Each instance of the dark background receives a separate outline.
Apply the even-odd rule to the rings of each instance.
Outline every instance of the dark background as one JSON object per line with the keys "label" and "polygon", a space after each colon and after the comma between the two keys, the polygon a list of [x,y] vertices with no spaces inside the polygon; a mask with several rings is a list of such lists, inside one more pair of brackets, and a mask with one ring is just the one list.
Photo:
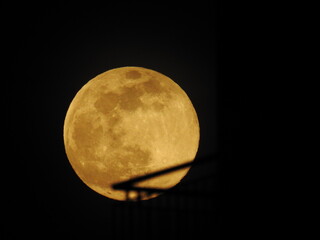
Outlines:
{"label": "dark background", "polygon": [[[8,201],[4,208],[9,208],[8,212],[6,234],[13,236],[67,237],[71,239],[84,236],[94,239],[98,237],[112,239],[147,237],[154,239],[162,237],[177,239],[189,236],[199,236],[208,234],[215,239],[227,239],[231,236],[249,236],[259,211],[257,191],[253,172],[258,172],[256,163],[259,158],[261,109],[259,98],[261,91],[258,81],[250,81],[256,72],[248,60],[249,48],[252,34],[246,32],[241,14],[230,13],[230,7],[219,1],[186,2],[179,4],[164,1],[144,3],[128,2],[108,2],[103,4],[81,3],[71,4],[56,1],[51,4],[46,3],[2,4],[5,60],[4,96],[6,128],[9,134],[7,151],[10,158],[8,171],[2,170],[9,187]],[[191,181],[203,176],[208,176],[206,184],[199,187],[200,191],[211,193],[209,198],[198,197],[195,193],[190,197],[176,195],[162,196],[141,205],[110,200],[92,191],[82,183],[73,171],[64,152],[63,137],[63,121],[70,102],[78,90],[90,79],[107,70],[124,66],[141,66],[161,72],[174,80],[187,92],[195,107],[200,121],[201,139],[197,159],[210,158],[214,161],[205,167],[191,171],[187,178]]]}

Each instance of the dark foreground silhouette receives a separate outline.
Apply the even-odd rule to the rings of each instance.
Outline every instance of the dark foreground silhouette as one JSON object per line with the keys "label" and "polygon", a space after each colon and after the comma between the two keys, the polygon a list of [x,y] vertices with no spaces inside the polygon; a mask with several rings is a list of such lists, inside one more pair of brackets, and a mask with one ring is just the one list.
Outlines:
{"label": "dark foreground silhouette", "polygon": [[[169,168],[165,169],[145,175],[141,176],[121,182],[116,183],[111,186],[117,190],[122,190],[126,192],[126,201],[137,201],[141,200],[142,194],[150,195],[156,193],[160,193],[167,192],[172,194],[195,195],[193,194],[202,195],[206,195],[209,193],[199,192],[194,193],[187,191],[179,190],[175,190],[160,188],[148,188],[135,186],[137,183],[153,178],[174,172],[184,168],[207,164],[214,161],[218,160],[220,154],[216,154],[201,158],[197,158],[193,161],[191,161]],[[129,192],[136,191],[138,196],[134,199],[130,198]],[[209,176],[200,177],[197,177],[197,181],[198,181]]]}

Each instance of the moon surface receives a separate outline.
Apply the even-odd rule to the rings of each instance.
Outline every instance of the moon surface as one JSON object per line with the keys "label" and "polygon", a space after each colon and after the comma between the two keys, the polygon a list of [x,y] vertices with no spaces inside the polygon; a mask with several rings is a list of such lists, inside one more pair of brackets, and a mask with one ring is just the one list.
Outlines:
{"label": "moon surface", "polygon": [[[187,94],[170,78],[156,71],[139,67],[122,67],[107,71],[97,76],[85,84],[76,94],[69,107],[65,118],[63,135],[66,153],[72,167],[81,180],[89,187],[98,193],[109,198],[122,201],[126,200],[126,195],[124,191],[112,189],[113,184],[178,165],[194,159],[198,150],[200,134],[197,114]],[[186,168],[138,183],[134,186],[169,189],[176,185],[187,173],[190,168]],[[142,196],[142,201],[158,196],[157,194]]]}

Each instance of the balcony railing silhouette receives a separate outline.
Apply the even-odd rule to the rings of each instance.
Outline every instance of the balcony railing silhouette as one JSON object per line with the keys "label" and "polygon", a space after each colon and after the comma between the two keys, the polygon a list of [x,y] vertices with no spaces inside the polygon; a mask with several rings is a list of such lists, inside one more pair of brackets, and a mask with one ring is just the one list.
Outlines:
{"label": "balcony railing silhouette", "polygon": [[[212,162],[217,161],[219,154],[211,155],[206,157],[198,158],[192,161],[187,162],[173,167],[165,169],[145,175],[136,177],[125,181],[113,184],[113,188],[117,190],[122,190],[126,192],[126,201],[137,201],[141,200],[143,194],[150,195],[156,193],[164,193],[164,192],[172,194],[189,195],[197,195],[201,196],[212,195],[212,193],[202,192],[201,191],[193,192],[180,190],[176,190],[175,188],[168,189],[160,188],[150,188],[134,186],[138,183],[149,179],[158,177],[167,174],[189,167],[193,167]],[[200,181],[207,178],[212,176],[203,176],[198,178],[195,180],[191,181],[191,183],[195,181]],[[129,193],[133,191],[137,193],[135,198],[131,198]]]}

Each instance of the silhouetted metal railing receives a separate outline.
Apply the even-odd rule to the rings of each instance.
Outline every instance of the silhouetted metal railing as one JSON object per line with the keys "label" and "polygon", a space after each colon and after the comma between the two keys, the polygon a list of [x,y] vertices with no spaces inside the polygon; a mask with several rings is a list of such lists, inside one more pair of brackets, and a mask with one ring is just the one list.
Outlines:
{"label": "silhouetted metal railing", "polygon": [[[216,161],[219,155],[211,156],[201,158],[197,158],[193,161],[191,161],[169,168],[165,169],[145,175],[136,177],[125,181],[113,184],[113,188],[117,190],[122,190],[126,192],[127,199],[128,201],[133,200],[137,200],[137,201],[141,200],[141,194],[144,193],[148,195],[155,193],[162,193],[167,192],[165,193],[181,194],[188,195],[193,194],[202,195],[206,195],[206,193],[200,192],[191,193],[186,191],[166,189],[160,188],[153,188],[139,187],[134,185],[138,183],[152,178],[153,178],[174,172],[185,168]],[[133,191],[137,192],[136,199],[131,199],[129,192]],[[208,177],[200,178],[202,180],[207,178]]]}
{"label": "silhouetted metal railing", "polygon": [[[125,239],[125,231],[134,239],[147,238],[167,238],[169,233],[172,239],[183,239],[186,237],[199,237],[200,232],[207,236],[217,236],[219,231],[218,217],[217,213],[219,204],[217,193],[218,189],[217,176],[218,160],[222,157],[220,153],[196,159],[183,164],[118,183],[113,184],[114,189],[125,191],[128,201],[114,205],[113,214],[110,215],[112,219],[118,219],[119,224],[115,224],[114,230],[121,239]],[[187,174],[181,182],[172,188],[168,189],[156,188],[143,188],[136,185],[143,181],[169,174],[188,167],[191,167]],[[158,197],[148,200],[140,201],[145,194],[152,194],[155,193],[162,193]],[[134,198],[129,194],[135,190]],[[124,232],[123,228],[124,224],[126,228]]]}

